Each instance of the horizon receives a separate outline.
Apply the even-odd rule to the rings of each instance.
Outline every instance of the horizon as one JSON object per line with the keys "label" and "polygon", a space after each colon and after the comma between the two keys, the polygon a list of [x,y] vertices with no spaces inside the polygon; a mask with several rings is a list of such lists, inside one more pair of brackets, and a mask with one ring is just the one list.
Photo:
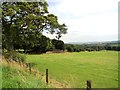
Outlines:
{"label": "horizon", "polygon": [[104,43],[109,42],[120,41],[120,40],[109,40],[105,41],[94,41],[86,42],[88,41],[84,42],[65,42],[65,44],[70,43]]}

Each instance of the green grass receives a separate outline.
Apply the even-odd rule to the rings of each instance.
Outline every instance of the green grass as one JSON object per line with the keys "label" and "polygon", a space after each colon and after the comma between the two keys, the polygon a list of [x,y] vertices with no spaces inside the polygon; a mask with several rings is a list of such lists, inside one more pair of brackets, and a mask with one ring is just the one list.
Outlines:
{"label": "green grass", "polygon": [[1,60],[1,54],[0,57],[0,89],[2,86],[2,81],[1,83],[2,79],[2,66],[1,62],[2,58]]}
{"label": "green grass", "polygon": [[[45,88],[47,87],[42,80],[34,75],[29,73],[30,72],[26,71],[28,70],[22,67],[18,67],[20,66],[17,64],[11,64],[13,63],[7,64],[6,60],[5,62],[4,60],[2,63],[2,78],[1,82],[2,80],[2,86],[0,87],[5,88]],[[1,69],[1,64],[0,67]]]}
{"label": "green grass", "polygon": [[59,82],[74,88],[74,87],[79,88],[86,88],[86,80],[91,80],[92,82],[92,88],[117,88],[118,86],[118,52],[114,51],[101,51],[99,52],[88,52],[70,53],[52,54],[31,55],[27,55],[27,62],[31,62],[36,64],[34,67],[44,74],[45,74],[45,69],[48,68],[49,70],[49,76]]}

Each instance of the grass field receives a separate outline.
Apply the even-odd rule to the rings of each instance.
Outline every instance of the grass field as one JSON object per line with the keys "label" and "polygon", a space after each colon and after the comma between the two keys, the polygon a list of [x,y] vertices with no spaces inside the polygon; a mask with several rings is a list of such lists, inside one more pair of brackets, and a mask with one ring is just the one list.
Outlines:
{"label": "grass field", "polygon": [[42,73],[45,74],[46,67],[47,68],[49,69],[49,76],[50,78],[54,78],[57,81],[69,87],[76,88],[86,88],[86,80],[91,80],[92,82],[92,88],[117,88],[118,86],[118,52],[114,51],[102,51],[98,52],[88,52],[70,53],[50,54],[32,55],[27,55],[27,62],[35,63],[36,65],[33,67],[37,69]]}

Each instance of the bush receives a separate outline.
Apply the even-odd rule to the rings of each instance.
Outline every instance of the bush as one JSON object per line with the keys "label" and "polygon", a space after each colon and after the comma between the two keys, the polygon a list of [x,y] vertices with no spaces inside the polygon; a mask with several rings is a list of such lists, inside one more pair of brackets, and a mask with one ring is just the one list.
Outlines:
{"label": "bush", "polygon": [[66,48],[68,52],[73,52],[74,51],[72,47],[68,47]]}
{"label": "bush", "polygon": [[8,60],[11,61],[13,61],[11,60],[18,62],[25,62],[26,57],[24,57],[26,56],[15,51],[10,51],[8,52],[3,52],[4,57]]}

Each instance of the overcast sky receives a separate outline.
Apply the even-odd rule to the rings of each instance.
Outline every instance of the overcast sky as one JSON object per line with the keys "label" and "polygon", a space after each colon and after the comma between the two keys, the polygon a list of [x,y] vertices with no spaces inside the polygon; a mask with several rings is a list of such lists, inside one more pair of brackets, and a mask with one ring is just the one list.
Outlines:
{"label": "overcast sky", "polygon": [[[104,41],[117,40],[118,38],[118,1],[120,0],[47,0],[47,1],[49,5],[48,10],[49,8],[49,12],[54,14],[58,16],[59,23],[64,23],[66,24],[68,28],[68,32],[67,34],[62,36],[61,40],[62,40],[65,42],[87,42],[100,41]],[[55,36],[53,35],[45,34],[52,39]]]}

